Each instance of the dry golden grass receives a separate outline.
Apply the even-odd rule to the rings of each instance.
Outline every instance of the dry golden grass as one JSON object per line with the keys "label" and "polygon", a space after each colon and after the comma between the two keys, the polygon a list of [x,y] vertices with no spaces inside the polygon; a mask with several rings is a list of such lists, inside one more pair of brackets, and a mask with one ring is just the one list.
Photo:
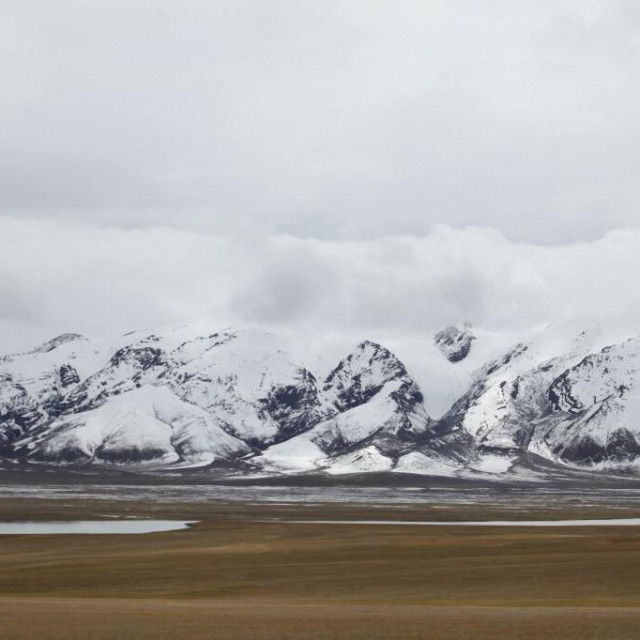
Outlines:
{"label": "dry golden grass", "polygon": [[483,638],[517,640],[546,640],[579,638],[583,640],[634,640],[639,637],[640,617],[637,609],[601,609],[549,608],[404,606],[267,604],[249,601],[227,603],[204,601],[93,599],[4,599],[0,600],[0,616],[3,620],[2,635],[3,640],[22,640],[29,638],[44,640],[73,640],[89,638],[95,640],[129,639],[134,640],[214,639],[237,640],[288,640],[313,639],[385,640],[406,639],[478,640]]}
{"label": "dry golden grass", "polygon": [[[157,505],[149,503],[5,500],[0,501],[0,519],[91,519],[101,515],[132,515],[201,520],[192,530],[134,536],[1,536],[0,541],[0,637],[5,638],[431,638],[640,638],[640,527],[540,529],[313,525],[263,521],[275,518],[382,519],[514,518],[514,512],[458,507],[454,509],[373,507],[351,505],[304,507],[249,505]],[[607,511],[575,507],[567,517],[606,517]],[[550,516],[550,512],[516,513],[525,519]],[[607,515],[636,515],[617,511]]]}

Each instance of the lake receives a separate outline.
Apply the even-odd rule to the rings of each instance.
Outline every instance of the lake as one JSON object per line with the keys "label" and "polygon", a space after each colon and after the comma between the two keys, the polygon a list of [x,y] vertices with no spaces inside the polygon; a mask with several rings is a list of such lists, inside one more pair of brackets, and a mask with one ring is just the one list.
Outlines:
{"label": "lake", "polygon": [[63,534],[88,534],[92,535],[101,534],[140,534],[187,529],[194,522],[171,520],[141,520],[129,519],[127,520],[97,520],[75,521],[56,521],[0,522],[0,535],[40,535]]}

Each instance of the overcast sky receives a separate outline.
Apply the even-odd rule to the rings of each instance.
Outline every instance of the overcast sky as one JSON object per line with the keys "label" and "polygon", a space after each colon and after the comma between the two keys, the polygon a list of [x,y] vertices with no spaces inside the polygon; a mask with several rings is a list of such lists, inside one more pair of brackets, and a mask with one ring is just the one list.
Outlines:
{"label": "overcast sky", "polygon": [[430,331],[444,323],[468,320],[494,328],[513,328],[575,314],[599,314],[637,326],[640,308],[633,282],[640,269],[640,3],[620,0],[385,0],[137,0],[0,0],[0,351],[11,351],[64,330],[95,334],[206,317],[212,324],[261,323],[319,331]]}

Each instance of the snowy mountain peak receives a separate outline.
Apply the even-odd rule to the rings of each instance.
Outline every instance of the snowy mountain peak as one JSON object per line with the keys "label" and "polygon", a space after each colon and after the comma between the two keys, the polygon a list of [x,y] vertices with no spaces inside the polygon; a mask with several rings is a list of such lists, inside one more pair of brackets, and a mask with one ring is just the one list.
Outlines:
{"label": "snowy mountain peak", "polygon": [[47,353],[57,348],[62,345],[72,342],[81,341],[85,341],[88,339],[78,333],[64,333],[46,342],[32,350],[31,353]]}
{"label": "snowy mountain peak", "polygon": [[450,362],[455,363],[464,360],[469,354],[472,344],[476,337],[468,326],[461,327],[455,326],[450,326],[435,334],[434,341],[439,350]]}
{"label": "snowy mountain peak", "polygon": [[406,383],[416,402],[423,402],[423,397],[421,392],[409,374],[404,364],[386,348],[372,341],[366,341],[361,343],[345,358],[338,365],[327,377],[323,389],[323,394],[327,401],[339,412],[348,410],[367,402],[381,390],[385,384],[393,380],[400,380]]}
{"label": "snowy mountain peak", "polygon": [[187,325],[156,331],[136,331],[111,338],[87,339],[75,334],[63,334],[32,351],[0,358],[0,458],[29,463],[117,465],[155,467],[213,466],[278,473],[315,471],[342,473],[372,470],[435,473],[508,473],[516,461],[535,455],[566,467],[640,472],[640,337],[606,344],[598,323],[570,323],[539,328],[494,349],[487,331],[472,352],[461,358],[472,338],[460,327],[441,332],[440,346],[428,341],[422,350],[399,347],[404,359],[416,367],[418,357],[435,363],[421,379],[429,394],[438,386],[438,373],[454,376],[461,384],[441,418],[434,421],[425,409],[423,393],[402,360],[381,344],[369,340],[359,343],[324,379],[318,380],[309,364],[295,360],[284,339],[272,333],[232,328],[214,332]]}
{"label": "snowy mountain peak", "polygon": [[623,467],[638,467],[640,452],[640,394],[639,390],[640,374],[640,339],[634,338],[619,344],[609,346],[596,353],[588,355],[556,377],[548,388],[548,397],[553,413],[535,439],[534,446],[538,452],[547,457],[557,458],[565,463],[598,468]]}

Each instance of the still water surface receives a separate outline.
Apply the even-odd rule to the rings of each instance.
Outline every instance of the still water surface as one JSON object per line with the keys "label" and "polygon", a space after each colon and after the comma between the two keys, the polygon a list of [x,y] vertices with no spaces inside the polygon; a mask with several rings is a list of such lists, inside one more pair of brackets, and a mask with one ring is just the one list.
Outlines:
{"label": "still water surface", "polygon": [[279,520],[279,522],[293,524],[307,524],[366,525],[423,526],[438,526],[455,527],[459,526],[500,527],[569,527],[592,526],[640,526],[640,518],[614,518],[610,519],[555,520],[530,520],[470,521],[410,521],[388,520]]}
{"label": "still water surface", "polygon": [[33,535],[42,534],[138,534],[186,529],[194,521],[158,520],[98,520],[90,521],[85,521],[0,522],[0,535],[29,534]]}

